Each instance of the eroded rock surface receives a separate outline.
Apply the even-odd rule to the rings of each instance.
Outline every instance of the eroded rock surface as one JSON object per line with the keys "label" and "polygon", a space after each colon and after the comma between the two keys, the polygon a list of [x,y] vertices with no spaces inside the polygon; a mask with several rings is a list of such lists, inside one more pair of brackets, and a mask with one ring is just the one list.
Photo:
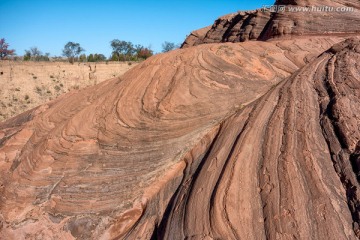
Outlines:
{"label": "eroded rock surface", "polygon": [[341,0],[334,1],[310,0],[306,1],[302,0],[296,0],[286,1],[279,0],[274,4],[286,6],[285,11],[280,11],[275,13],[261,9],[251,11],[234,13],[226,15],[217,19],[213,25],[193,32],[186,39],[182,45],[183,48],[209,43],[234,42],[242,42],[250,40],[268,40],[276,38],[288,39],[302,37],[307,37],[323,35],[332,36],[348,36],[352,34],[356,35],[360,33],[360,3],[356,0],[347,1]]}
{"label": "eroded rock surface", "polygon": [[[0,123],[0,239],[327,239],[357,239],[360,235],[360,198],[358,177],[360,169],[360,66],[360,46],[359,37],[344,39],[353,32],[342,35],[331,34],[319,37],[294,37],[289,40],[283,38],[270,41],[250,41],[239,43],[210,43],[154,56],[133,68],[123,76],[77,92],[71,92],[56,100]],[[207,29],[195,33],[192,42],[198,41]],[[259,33],[255,26],[248,33]],[[219,21],[225,30],[228,23]]]}
{"label": "eroded rock surface", "polygon": [[168,209],[169,216],[162,222],[158,231],[160,238],[168,239],[175,235],[178,240],[190,237],[196,239],[357,239],[360,207],[359,183],[356,178],[359,172],[358,152],[360,135],[360,91],[360,67],[356,64],[360,59],[360,40],[351,40],[334,47],[278,85],[261,98],[221,123],[219,131],[202,161],[201,165],[193,175],[185,175],[183,184],[178,190]]}
{"label": "eroded rock surface", "polygon": [[257,40],[260,36],[266,25],[269,21],[271,17],[270,12],[264,12],[260,10],[240,12],[223,16],[216,20],[214,24],[210,26],[194,31],[187,37],[182,45],[182,49],[183,48],[194,46],[201,44],[210,43],[233,42],[242,42],[250,40]]}
{"label": "eroded rock surface", "polygon": [[131,70],[120,79],[114,79],[75,93],[71,93],[55,101],[0,124],[1,144],[1,212],[5,221],[2,234],[10,237],[43,234],[60,238],[63,231],[70,237],[85,239],[90,236],[94,238],[109,238],[122,236],[132,229],[135,223],[146,216],[141,235],[150,237],[154,230],[155,224],[159,224],[167,206],[183,179],[183,171],[196,171],[203,156],[218,133],[219,123],[232,114],[266,93],[272,86],[290,75],[341,39],[320,39],[265,43],[261,46],[252,41],[241,45],[221,44],[203,45],[195,49],[180,50],[156,56]]}

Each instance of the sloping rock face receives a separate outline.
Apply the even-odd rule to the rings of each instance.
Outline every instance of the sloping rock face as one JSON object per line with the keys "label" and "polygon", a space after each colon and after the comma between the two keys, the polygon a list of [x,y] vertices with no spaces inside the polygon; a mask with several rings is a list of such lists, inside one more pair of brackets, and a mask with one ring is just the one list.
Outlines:
{"label": "sloping rock face", "polygon": [[356,239],[359,229],[360,198],[358,176],[359,172],[360,106],[360,67],[356,64],[360,59],[360,40],[351,40],[335,46],[270,91],[261,98],[221,123],[219,130],[202,160],[201,165],[193,175],[185,175],[183,185],[179,188],[168,209],[169,216],[161,223],[158,233],[161,238],[168,239],[175,235],[177,239],[184,239],[190,236],[194,239]]}
{"label": "sloping rock face", "polygon": [[[62,239],[115,238],[128,236],[129,232],[135,237],[150,238],[160,221],[176,191],[183,183],[185,174],[193,175],[218,132],[222,121],[266,93],[272,86],[293,73],[341,39],[320,39],[265,43],[261,46],[252,41],[241,45],[224,44],[202,45],[195,49],[179,50],[156,56],[130,70],[122,79],[113,79],[82,91],[68,94],[56,101],[40,107],[0,124],[1,147],[0,151],[2,236],[11,239],[45,236]],[[133,232],[134,225],[140,228]]]}
{"label": "sloping rock face", "polygon": [[344,1],[340,0],[336,1],[329,1],[310,0],[306,1],[300,0],[280,0],[275,3],[277,5],[285,5],[285,11],[281,11],[274,13],[260,9],[254,11],[242,12],[227,15],[217,19],[213,25],[203,29],[200,34],[196,31],[186,38],[181,48],[184,48],[209,43],[232,42],[242,42],[250,40],[267,40],[276,38],[289,39],[294,37],[305,36],[322,35],[349,36],[349,34],[356,34],[360,33],[360,3],[356,0]]}
{"label": "sloping rock face", "polygon": [[[269,41],[251,41],[239,43],[212,43],[156,55],[136,66],[120,78],[111,79],[96,86],[67,94],[61,98],[20,115],[0,124],[0,239],[327,239],[357,239],[360,235],[360,198],[358,177],[360,173],[360,66],[360,47],[359,36],[344,40],[344,35],[329,34],[328,36],[286,39],[282,38]],[[206,30],[195,33],[199,38]]]}
{"label": "sloping rock face", "polygon": [[226,15],[217,19],[213,25],[193,32],[187,37],[181,47],[184,48],[206,43],[234,42],[243,42],[249,40],[255,40],[259,38],[263,30],[271,17],[270,12],[265,12],[258,10],[255,11],[239,12],[238,13]]}
{"label": "sloping rock face", "polygon": [[184,44],[188,46],[195,46],[203,43],[204,38],[206,34],[211,28],[211,26],[210,26],[200,29],[196,30],[190,33],[189,37],[188,35],[185,41],[187,42],[185,43],[181,44],[184,45]]}

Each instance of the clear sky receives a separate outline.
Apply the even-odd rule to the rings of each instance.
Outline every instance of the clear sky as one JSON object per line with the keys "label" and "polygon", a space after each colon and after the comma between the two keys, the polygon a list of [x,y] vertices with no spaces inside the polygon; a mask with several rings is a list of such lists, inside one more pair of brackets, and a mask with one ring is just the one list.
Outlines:
{"label": "clear sky", "polygon": [[220,16],[240,10],[247,10],[259,8],[266,4],[271,4],[276,0],[181,0],[147,0],[95,0],[0,0],[0,38],[5,38],[11,48],[16,50],[17,55],[23,55],[25,49],[36,46],[44,53],[49,52],[52,56],[61,55],[64,45],[69,41],[78,42],[86,50],[85,54],[101,53],[108,57],[111,53],[110,40],[119,39],[150,47],[156,52],[161,52],[161,44],[165,41],[181,43],[191,31],[210,25]]}

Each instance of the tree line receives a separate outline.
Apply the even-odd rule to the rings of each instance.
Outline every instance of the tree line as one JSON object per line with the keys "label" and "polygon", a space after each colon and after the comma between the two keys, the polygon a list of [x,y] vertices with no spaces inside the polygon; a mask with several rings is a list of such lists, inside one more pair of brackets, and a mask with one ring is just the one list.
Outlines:
{"label": "tree line", "polygon": [[[85,49],[81,47],[79,43],[68,41],[62,50],[62,54],[70,63],[79,62],[90,62],[113,61],[137,61],[144,60],[155,54],[149,45],[149,47],[145,47],[139,44],[134,45],[132,42],[115,39],[110,42],[110,46],[112,50],[110,57],[106,59],[105,55],[97,53],[84,54]],[[50,53],[44,53],[36,47],[32,47],[28,50],[26,50],[22,58],[25,61],[50,61]],[[2,60],[12,56],[16,55],[14,49],[9,49],[9,45],[3,37],[0,41],[0,59]],[[179,46],[171,42],[165,41],[162,45],[162,52],[166,52],[170,51],[179,47]]]}

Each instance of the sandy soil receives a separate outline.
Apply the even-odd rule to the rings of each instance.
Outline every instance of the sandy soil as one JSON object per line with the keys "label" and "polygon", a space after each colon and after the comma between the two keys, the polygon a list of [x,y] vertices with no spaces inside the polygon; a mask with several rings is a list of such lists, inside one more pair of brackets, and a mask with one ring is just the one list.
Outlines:
{"label": "sandy soil", "polygon": [[80,89],[85,87],[94,85],[108,79],[121,75],[138,63],[117,62],[101,63],[78,63],[72,64],[64,62],[22,62],[0,61],[0,122],[56,98],[60,95],[75,89]]}

